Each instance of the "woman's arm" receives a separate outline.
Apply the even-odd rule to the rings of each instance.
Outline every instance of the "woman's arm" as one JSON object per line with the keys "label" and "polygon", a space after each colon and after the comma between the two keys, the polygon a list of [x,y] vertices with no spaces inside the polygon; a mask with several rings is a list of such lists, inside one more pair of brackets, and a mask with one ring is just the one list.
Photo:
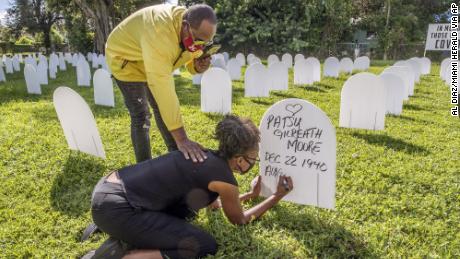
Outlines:
{"label": "woman's arm", "polygon": [[[251,185],[251,189],[249,192],[242,194],[239,195],[239,199],[241,203],[248,200],[253,199],[258,197],[261,190],[261,178],[262,177],[258,176],[252,180]],[[221,198],[217,198],[214,202],[209,205],[209,208],[214,209],[218,209],[222,207],[222,205],[220,199]]]}
{"label": "woman's arm", "polygon": [[[264,214],[267,210],[271,208],[283,198],[287,194],[291,191],[293,187],[292,180],[290,177],[280,176],[278,185],[277,192],[266,199],[257,205],[252,208],[245,211],[242,209],[239,197],[238,187],[227,183],[221,182],[210,182],[209,189],[213,191],[218,192],[221,199],[223,209],[225,214],[231,223],[239,225],[246,224],[253,220],[258,218]],[[283,185],[283,181],[287,181],[289,189],[285,189]]]}

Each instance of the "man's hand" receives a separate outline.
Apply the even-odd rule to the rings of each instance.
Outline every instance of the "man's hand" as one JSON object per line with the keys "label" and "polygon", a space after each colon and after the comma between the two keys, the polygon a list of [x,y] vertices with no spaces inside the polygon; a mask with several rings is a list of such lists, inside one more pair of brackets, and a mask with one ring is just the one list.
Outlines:
{"label": "man's hand", "polygon": [[176,143],[178,148],[184,155],[187,160],[191,158],[193,162],[197,162],[198,161],[203,162],[207,157],[204,151],[202,150],[206,150],[200,144],[190,140],[187,136],[183,127],[171,131],[171,135],[172,135]]}
{"label": "man's hand", "polygon": [[194,67],[197,73],[203,73],[209,68],[211,61],[211,56],[205,56],[207,57],[202,57],[195,59],[194,60]]}

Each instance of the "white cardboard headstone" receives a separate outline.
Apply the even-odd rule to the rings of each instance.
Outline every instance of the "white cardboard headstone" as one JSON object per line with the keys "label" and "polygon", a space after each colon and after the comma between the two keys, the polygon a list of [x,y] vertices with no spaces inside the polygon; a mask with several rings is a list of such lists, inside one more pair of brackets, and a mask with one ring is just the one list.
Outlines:
{"label": "white cardboard headstone", "polygon": [[405,67],[410,71],[409,73],[412,77],[411,83],[409,86],[409,96],[415,95],[414,94],[415,85],[417,81],[417,73],[415,65],[409,62],[405,61],[398,61],[392,66],[397,67]]}
{"label": "white cardboard headstone", "polygon": [[354,70],[365,71],[367,71],[369,69],[370,65],[370,59],[366,56],[361,56],[363,57],[358,57],[354,62]]}
{"label": "white cardboard headstone", "polygon": [[326,59],[324,63],[324,70],[323,75],[326,77],[330,77],[337,78],[339,77],[340,65],[340,61],[335,57],[330,57]]}
{"label": "white cardboard headstone", "polygon": [[293,81],[294,85],[301,85],[306,84],[310,84],[313,82],[308,80],[308,74],[307,76],[308,70],[306,60],[297,60],[299,61],[295,62],[293,72]]}
{"label": "white cardboard headstone", "polygon": [[95,104],[112,107],[116,106],[115,105],[114,99],[113,82],[109,73],[104,69],[98,69],[94,74],[93,80],[94,90],[94,96]]}
{"label": "white cardboard headstone", "polygon": [[203,74],[201,82],[201,111],[206,112],[225,114],[231,113],[232,97],[232,83],[228,72],[220,68],[210,68]]}
{"label": "white cardboard headstone", "polygon": [[48,83],[48,68],[46,63],[42,58],[39,63],[36,70],[38,75],[40,85],[47,85]]}
{"label": "white cardboard headstone", "polygon": [[267,61],[268,66],[269,66],[274,63],[277,62],[279,62],[279,59],[277,55],[273,54],[272,54],[268,56]]}
{"label": "white cardboard headstone", "polygon": [[13,63],[11,59],[12,58],[6,57],[5,61],[4,62],[6,70],[6,73],[9,74],[13,74],[14,72]]}
{"label": "white cardboard headstone", "polygon": [[173,72],[173,75],[176,76],[180,76],[181,74],[179,67],[177,70],[176,68]]}
{"label": "white cardboard headstone", "polygon": [[305,59],[304,55],[302,54],[296,54],[294,58],[294,63],[298,63],[296,62],[301,61]]}
{"label": "white cardboard headstone", "polygon": [[261,60],[257,57],[252,57],[254,58],[248,59],[248,65],[250,65],[258,63],[262,64]]}
{"label": "white cardboard headstone", "polygon": [[310,63],[314,68],[313,74],[313,78],[314,82],[320,82],[321,78],[321,66],[320,62],[317,58],[313,57],[308,57],[305,61],[308,63],[306,64]]}
{"label": "white cardboard headstone", "polygon": [[63,55],[59,55],[59,69],[62,71],[66,71],[67,67],[66,66],[66,61]]}
{"label": "white cardboard headstone", "polygon": [[285,55],[284,53],[282,57],[282,61],[286,66],[288,68],[292,68],[293,64],[292,65],[293,61],[293,58],[291,54],[287,53],[285,53]]}
{"label": "white cardboard headstone", "polygon": [[447,71],[451,64],[451,60],[450,58],[446,58],[441,62],[440,75],[441,79],[448,83],[446,75],[447,75]]}
{"label": "white cardboard headstone", "polygon": [[77,63],[77,69],[76,67],[77,75],[77,85],[80,86],[92,86],[90,85],[91,77],[91,73],[90,68],[88,62],[84,59],[79,59],[79,61]]}
{"label": "white cardboard headstone", "polygon": [[424,75],[430,74],[431,70],[431,60],[429,58],[425,57],[421,58],[421,59],[423,66],[423,71],[422,71]]}
{"label": "white cardboard headstone", "polygon": [[422,67],[418,60],[411,59],[407,61],[406,61],[413,69],[413,70],[415,73],[415,78],[417,84],[420,80],[420,79],[422,72]]}
{"label": "white cardboard headstone", "polygon": [[261,195],[267,197],[272,195],[276,190],[280,174],[292,177],[294,189],[282,199],[300,204],[317,206],[322,208],[335,209],[336,165],[336,138],[335,129],[326,114],[316,106],[304,100],[298,99],[285,99],[275,104],[266,111],[260,123],[261,139],[259,155],[260,159],[260,174],[262,178],[262,186]]}
{"label": "white cardboard headstone", "polygon": [[24,70],[24,76],[26,83],[27,88],[27,92],[30,94],[41,94],[41,88],[38,74],[33,66],[34,65],[26,64]]}
{"label": "white cardboard headstone", "polygon": [[18,55],[14,56],[12,61],[13,63],[13,67],[16,72],[19,72],[21,69],[20,64],[20,60],[18,56],[16,56]]}
{"label": "white cardboard headstone", "polygon": [[256,57],[254,54],[251,53],[247,55],[247,59],[246,59],[249,63],[249,60]]}
{"label": "white cardboard headstone", "polygon": [[227,52],[223,52],[222,54],[224,57],[225,62],[228,63],[229,59],[229,53]]}
{"label": "white cardboard headstone", "polygon": [[385,89],[383,81],[377,76],[373,74],[365,72],[363,72],[352,76],[346,81],[342,89],[341,95],[340,118],[339,123],[340,127],[365,129],[374,130],[384,130],[386,108]]}
{"label": "white cardboard headstone", "polygon": [[268,68],[268,74],[270,87],[270,90],[288,90],[289,80],[289,76],[288,69],[285,65],[284,63],[278,61],[271,64]]}
{"label": "white cardboard headstone", "polygon": [[383,73],[379,76],[383,81],[386,93],[385,97],[386,101],[386,114],[400,115],[402,112],[403,104],[403,100],[405,96],[405,91],[404,80],[398,74],[389,72],[387,73]]}
{"label": "white cardboard headstone", "polygon": [[245,54],[239,53],[236,56],[236,58],[238,61],[240,65],[241,66],[245,66],[246,64],[246,59],[244,55]]}
{"label": "white cardboard headstone", "polygon": [[414,83],[414,79],[412,74],[412,70],[409,67],[405,66],[392,66],[387,68],[381,73],[391,73],[396,74],[402,78],[404,82],[404,93],[403,100],[408,100],[409,98],[410,93],[410,89],[413,88]]}
{"label": "white cardboard headstone", "polygon": [[228,61],[227,68],[228,73],[229,73],[232,80],[240,80],[241,78],[241,67],[240,63],[237,59],[233,58]]}
{"label": "white cardboard headstone", "polygon": [[343,57],[341,61],[340,59],[340,72],[347,73],[347,74],[351,74],[353,70],[353,66],[354,64],[351,58],[345,57],[344,59]]}
{"label": "white cardboard headstone", "polygon": [[79,56],[76,52],[72,57],[72,66],[75,67],[77,66],[79,60]]}
{"label": "white cardboard headstone", "polygon": [[269,87],[270,87],[268,79],[268,70],[263,64],[257,63],[252,65],[251,65],[246,69],[245,76],[244,84],[245,90],[245,97],[269,97]]}
{"label": "white cardboard headstone", "polygon": [[3,66],[0,65],[0,82],[6,82],[6,78],[5,74],[3,70]]}
{"label": "white cardboard headstone", "polygon": [[70,149],[79,151],[105,159],[106,158],[104,149],[94,117],[88,105],[82,97],[76,92],[70,88],[66,87],[58,87],[53,94],[53,101],[57,115],[63,129],[66,140]]}
{"label": "white cardboard headstone", "polygon": [[227,70],[227,66],[223,57],[217,56],[213,59],[215,60],[212,62],[213,67],[222,68],[220,69]]}
{"label": "white cardboard headstone", "polygon": [[201,83],[202,74],[195,74],[194,76],[193,74],[192,80],[192,84],[195,85],[200,85]]}

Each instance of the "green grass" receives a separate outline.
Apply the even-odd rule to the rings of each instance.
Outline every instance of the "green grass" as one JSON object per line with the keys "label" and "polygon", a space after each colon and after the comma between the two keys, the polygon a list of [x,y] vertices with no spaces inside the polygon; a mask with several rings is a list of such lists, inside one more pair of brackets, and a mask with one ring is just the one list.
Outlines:
{"label": "green grass", "polygon": [[[450,108],[449,89],[438,77],[439,66],[434,64],[431,75],[425,76],[416,87],[415,94],[405,105],[402,116],[387,116],[385,131],[372,131],[337,128],[337,180],[336,210],[332,211],[282,202],[266,214],[258,221],[243,227],[230,225],[221,211],[213,212],[203,210],[195,223],[215,236],[220,246],[217,258],[294,258],[399,257],[460,258],[460,176],[458,162],[458,149],[460,142],[460,122],[449,115]],[[0,85],[0,258],[75,258],[96,247],[105,239],[106,235],[97,235],[87,242],[78,242],[82,231],[91,221],[90,210],[90,194],[98,179],[110,170],[119,168],[135,162],[130,139],[129,117],[118,88],[115,89],[116,108],[97,107],[93,103],[92,89],[77,87],[74,70],[58,74],[58,79],[43,87],[43,96],[27,95],[22,72],[8,76],[8,82]],[[62,85],[69,86],[79,92],[90,105],[96,118],[107,156],[106,161],[86,155],[69,151],[52,103],[52,94],[55,88]],[[244,98],[243,82],[234,82],[232,110],[235,114],[252,118],[257,124],[269,105],[285,98],[295,97],[308,100],[326,112],[336,127],[338,123],[341,87],[347,78],[343,75],[338,79],[326,79],[310,87],[290,87],[289,91],[272,93],[270,98]],[[215,148],[217,143],[212,138],[214,128],[221,116],[200,113],[200,89],[191,85],[190,76],[184,72],[181,77],[176,77],[176,85],[187,130],[190,137],[208,147]],[[152,148],[155,155],[165,153],[166,149],[157,129],[152,127]],[[257,167],[250,175],[237,178],[243,191],[247,191],[250,179],[257,173]],[[371,66],[371,72],[378,73],[385,68]],[[253,204],[244,204],[247,209]]]}

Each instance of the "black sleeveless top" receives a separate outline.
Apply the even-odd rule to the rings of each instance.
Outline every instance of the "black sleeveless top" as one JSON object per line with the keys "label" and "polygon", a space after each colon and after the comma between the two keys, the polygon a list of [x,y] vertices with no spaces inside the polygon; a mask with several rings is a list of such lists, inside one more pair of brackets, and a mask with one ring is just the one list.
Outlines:
{"label": "black sleeveless top", "polygon": [[118,173],[126,193],[127,200],[133,207],[153,211],[163,211],[181,217],[186,217],[213,202],[218,197],[218,193],[208,190],[208,184],[212,181],[222,181],[237,186],[237,182],[226,160],[222,158],[214,151],[208,151],[206,154],[208,158],[203,162],[194,163],[191,159],[186,160],[183,154],[179,151],[174,151],[162,156],[120,169]]}

